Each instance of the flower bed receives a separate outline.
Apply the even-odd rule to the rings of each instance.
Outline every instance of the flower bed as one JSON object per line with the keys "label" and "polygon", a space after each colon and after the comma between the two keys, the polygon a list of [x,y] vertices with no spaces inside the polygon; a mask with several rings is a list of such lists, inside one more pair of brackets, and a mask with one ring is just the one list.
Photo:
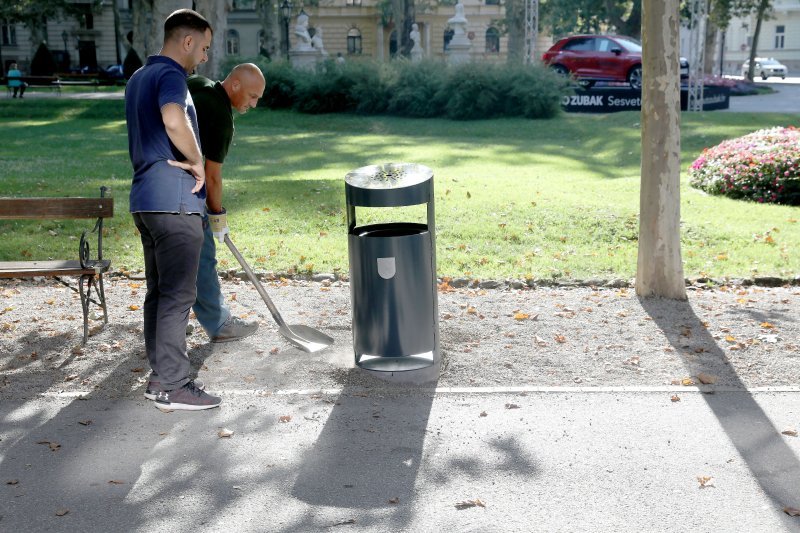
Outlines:
{"label": "flower bed", "polygon": [[690,185],[703,190],[709,193],[764,203],[776,203],[792,205],[800,205],[800,130],[792,127],[775,127],[754,132],[739,138],[727,140],[714,147],[705,149],[700,157],[693,162],[689,170]]}

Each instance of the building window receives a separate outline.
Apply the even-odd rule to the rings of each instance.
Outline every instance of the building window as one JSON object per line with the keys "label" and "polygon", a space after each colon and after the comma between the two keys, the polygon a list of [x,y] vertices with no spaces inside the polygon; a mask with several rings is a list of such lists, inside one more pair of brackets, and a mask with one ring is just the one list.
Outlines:
{"label": "building window", "polygon": [[488,5],[499,5],[501,1],[497,0],[485,0],[485,4]]}
{"label": "building window", "polygon": [[362,4],[362,0],[346,0],[346,5],[349,6],[361,6]]}
{"label": "building window", "polygon": [[362,54],[362,38],[360,30],[353,28],[348,31],[347,38],[347,50],[348,54],[358,55]]}
{"label": "building window", "polygon": [[6,21],[2,21],[1,32],[2,30],[2,46],[17,46],[16,32],[15,24],[8,24]]}
{"label": "building window", "polygon": [[499,53],[500,49],[500,33],[498,29],[493,27],[491,27],[486,30],[485,39],[485,49],[486,53],[491,53],[495,54]]}
{"label": "building window", "polygon": [[226,36],[226,55],[239,55],[239,35],[238,31],[234,30],[228,30]]}
{"label": "building window", "polygon": [[785,30],[785,26],[783,25],[776,26],[775,45],[775,49],[784,49]]}
{"label": "building window", "polygon": [[233,0],[233,11],[244,11],[246,10],[251,11],[255,9],[255,0]]}

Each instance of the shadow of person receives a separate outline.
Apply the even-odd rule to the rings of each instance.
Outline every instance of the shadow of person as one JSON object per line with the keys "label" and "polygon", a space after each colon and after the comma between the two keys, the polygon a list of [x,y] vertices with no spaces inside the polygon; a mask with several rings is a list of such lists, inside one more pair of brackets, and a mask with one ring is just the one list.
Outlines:
{"label": "shadow of person", "polygon": [[[322,431],[311,449],[305,453],[291,494],[296,498],[312,505],[354,509],[386,509],[388,504],[413,501],[415,485],[423,457],[423,448],[436,386],[435,380],[422,384],[386,384],[373,380],[374,386],[346,385],[338,397]],[[397,512],[389,520],[392,529],[401,528],[412,517],[407,513]],[[363,383],[363,370],[351,369],[346,383]],[[308,524],[293,526],[307,526],[312,529],[321,525],[314,522],[314,517],[308,517]],[[389,527],[384,516],[383,527]]]}
{"label": "shadow of person", "polygon": [[[680,353],[686,367],[694,377],[704,373],[716,378],[715,386],[720,390],[708,390],[703,398],[765,494],[775,503],[778,511],[787,506],[796,507],[798,502],[797,481],[800,477],[800,463],[770,419],[744,384],[722,349],[717,344],[691,306],[691,302],[652,298],[639,298],[643,308],[663,332],[676,353]],[[788,517],[781,511],[780,516],[785,521]],[[787,526],[797,524],[786,521]]]}

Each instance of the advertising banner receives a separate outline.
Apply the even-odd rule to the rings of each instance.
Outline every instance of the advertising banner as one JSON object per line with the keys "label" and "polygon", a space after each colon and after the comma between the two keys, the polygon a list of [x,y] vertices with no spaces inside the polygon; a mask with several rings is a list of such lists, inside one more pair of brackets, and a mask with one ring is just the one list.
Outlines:
{"label": "advertising banner", "polygon": [[[641,109],[641,92],[630,88],[608,88],[600,87],[588,89],[576,89],[574,94],[563,96],[561,106],[566,112],[594,113],[605,113],[621,111],[632,111]],[[729,109],[730,91],[728,87],[705,86],[703,97],[703,111]],[[687,110],[688,102],[688,89],[681,87],[681,110]]]}

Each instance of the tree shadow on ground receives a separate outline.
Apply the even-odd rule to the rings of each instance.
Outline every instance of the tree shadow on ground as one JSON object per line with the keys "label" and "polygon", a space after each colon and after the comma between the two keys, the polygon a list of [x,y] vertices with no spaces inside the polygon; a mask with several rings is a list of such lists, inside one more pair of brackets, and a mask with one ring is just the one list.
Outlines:
{"label": "tree shadow on ground", "polygon": [[797,480],[800,476],[800,462],[767,415],[747,388],[728,359],[692,308],[690,302],[649,298],[640,298],[641,305],[663,332],[676,353],[681,354],[685,365],[693,377],[705,373],[717,378],[716,385],[734,388],[734,393],[714,393],[712,389],[703,394],[703,398],[763,491],[775,505],[774,510],[788,527],[796,525],[781,510],[786,506],[797,506]]}

